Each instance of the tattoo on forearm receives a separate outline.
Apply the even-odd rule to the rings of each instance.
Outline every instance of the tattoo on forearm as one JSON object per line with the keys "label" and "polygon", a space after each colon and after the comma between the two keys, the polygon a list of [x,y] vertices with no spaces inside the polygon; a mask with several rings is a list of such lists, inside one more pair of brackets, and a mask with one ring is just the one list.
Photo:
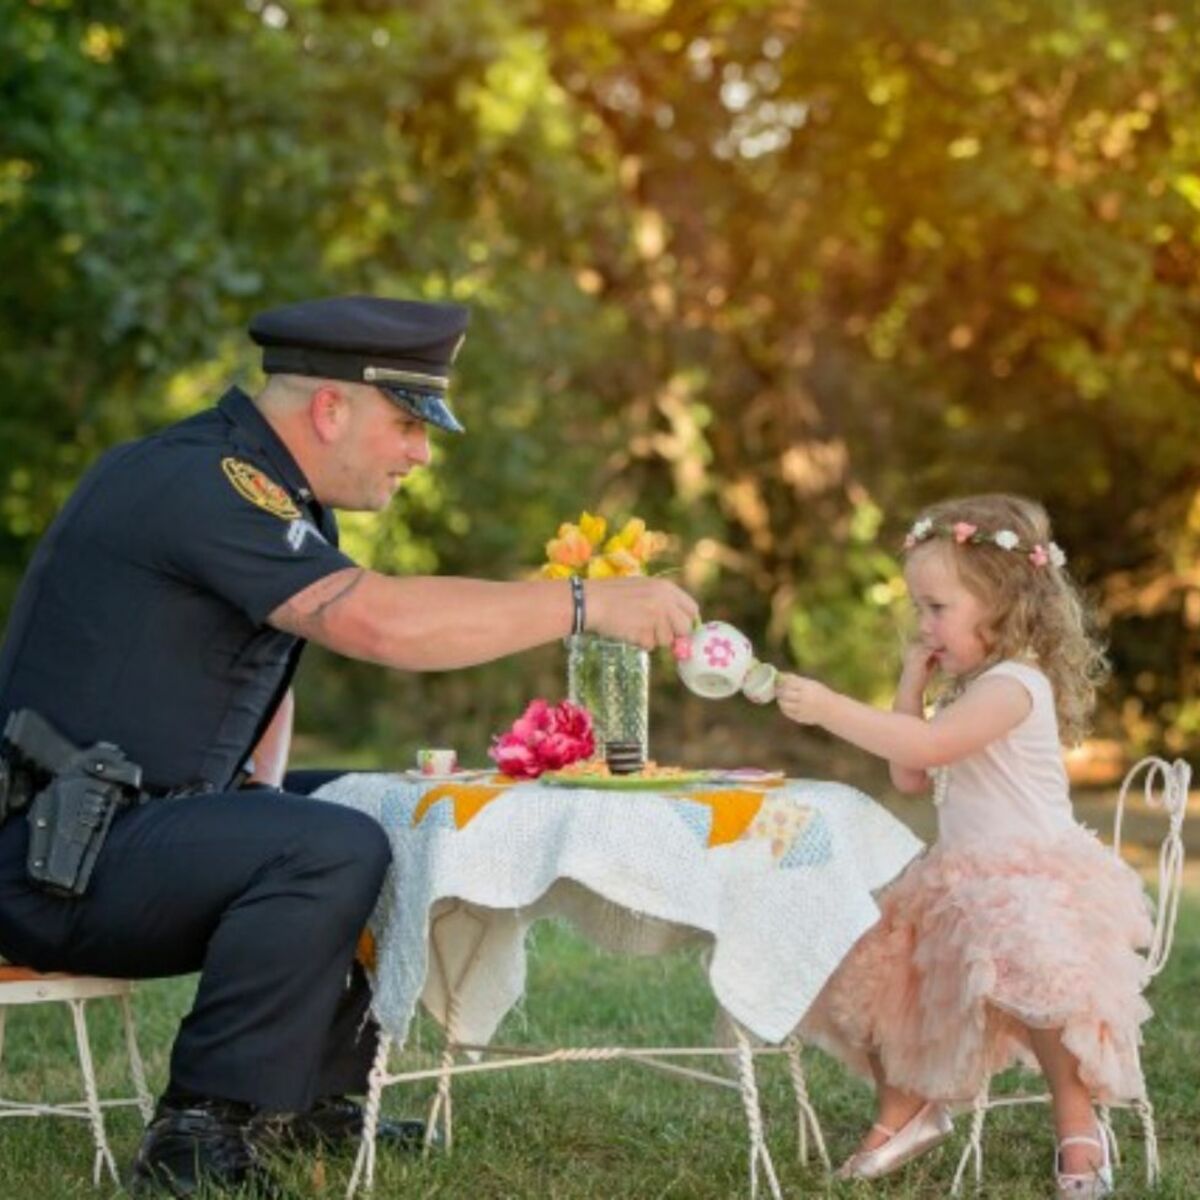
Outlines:
{"label": "tattoo on forearm", "polygon": [[355,569],[348,572],[339,572],[315,583],[287,602],[278,610],[272,623],[278,627],[302,637],[310,638],[318,630],[329,611],[360,585],[366,574],[363,569]]}

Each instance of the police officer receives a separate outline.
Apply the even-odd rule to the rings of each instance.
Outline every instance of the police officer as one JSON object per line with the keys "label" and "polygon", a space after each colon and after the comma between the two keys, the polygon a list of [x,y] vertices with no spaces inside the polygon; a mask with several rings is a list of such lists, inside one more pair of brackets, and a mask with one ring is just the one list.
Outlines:
{"label": "police officer", "polygon": [[[133,1164],[135,1192],[189,1197],[205,1184],[270,1186],[260,1158],[264,1132],[286,1145],[357,1138],[363,1115],[349,1095],[363,1093],[377,1038],[353,952],[390,860],[381,828],[359,812],[307,799],[283,774],[291,728],[290,682],[305,642],[401,670],[439,670],[478,664],[586,629],[651,648],[689,631],[698,612],[691,597],[664,579],[498,582],[464,578],[392,577],[360,567],[340,549],[333,509],[383,510],[407,474],[429,461],[429,428],[463,432],[446,401],[448,375],[468,322],[463,307],[357,296],[293,304],[261,314],[250,325],[269,379],[256,399],[232,387],[214,408],[104,455],[86,474],[38,547],[15,602],[0,657],[0,720],[20,708],[34,710],[77,746],[108,740],[142,768],[143,793],[114,818],[84,896],[73,900],[37,888],[26,876],[29,824],[17,813],[0,825],[0,955],[38,968],[141,978],[200,972],[198,992],[173,1044],[169,1083]],[[399,1144],[419,1140],[419,1122],[390,1125],[384,1135]]]}

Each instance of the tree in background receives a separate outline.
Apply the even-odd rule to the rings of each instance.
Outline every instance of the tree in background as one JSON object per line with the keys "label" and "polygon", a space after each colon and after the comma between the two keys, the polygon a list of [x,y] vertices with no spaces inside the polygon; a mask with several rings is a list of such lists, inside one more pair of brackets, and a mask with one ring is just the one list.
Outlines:
{"label": "tree in background", "polygon": [[[1106,721],[1178,749],[1196,734],[1197,454],[1200,425],[1198,17],[1190,1],[1048,0],[1038,5],[732,0],[396,4],[375,0],[273,2],[1,0],[0,219],[0,590],[7,598],[35,539],[85,464],[104,446],[200,406],[252,362],[241,330],[250,312],[298,296],[362,290],[466,301],[476,312],[457,387],[471,436],[445,444],[440,469],[419,480],[384,522],[347,522],[352,549],[388,569],[512,574],[541,560],[541,542],[582,506],[639,514],[677,534],[681,569],[711,610],[742,625],[773,652],[864,694],[886,694],[901,594],[893,547],[918,504],[953,492],[1007,487],[1043,498],[1078,569],[1104,599],[1119,676]],[[320,659],[308,674],[307,701],[347,741],[417,741],[456,712],[476,747],[532,689],[551,685],[561,664],[547,654],[442,680],[393,678]]]}

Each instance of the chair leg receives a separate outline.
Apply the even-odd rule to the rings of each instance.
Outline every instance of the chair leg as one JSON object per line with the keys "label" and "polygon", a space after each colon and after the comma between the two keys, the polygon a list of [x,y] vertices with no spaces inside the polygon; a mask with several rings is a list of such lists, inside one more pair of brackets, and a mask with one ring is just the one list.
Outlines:
{"label": "chair leg", "polygon": [[1117,1137],[1112,1122],[1111,1109],[1106,1105],[1100,1105],[1098,1113],[1098,1120],[1102,1131],[1102,1135],[1107,1141],[1113,1166],[1118,1168],[1122,1165],[1121,1154]]}
{"label": "chair leg", "polygon": [[85,1012],[86,1000],[69,1000],[74,1026],[80,1065],[85,1090],[86,1104],[96,1149],[93,1176],[94,1186],[99,1185],[102,1166],[106,1166],[114,1183],[119,1186],[120,1182],[113,1156],[107,1142],[103,1116],[100,1105],[92,1055],[87,1030]]}
{"label": "chair leg", "polygon": [[972,1118],[969,1136],[959,1161],[952,1184],[951,1195],[956,1197],[960,1195],[968,1163],[973,1159],[976,1190],[981,1186],[983,1162],[982,1140],[984,1124],[988,1108],[989,1088],[986,1083],[976,1096],[972,1106]]}
{"label": "chair leg", "polygon": [[1145,1166],[1147,1185],[1152,1188],[1156,1185],[1160,1168],[1153,1106],[1148,1097],[1133,1104],[1142,1124],[1145,1144]]}
{"label": "chair leg", "polygon": [[127,994],[120,997],[120,1004],[131,1078],[135,1091],[137,1105],[145,1125],[149,1123],[153,1115],[154,1104],[147,1083],[143,1061],[137,1039],[130,996]]}

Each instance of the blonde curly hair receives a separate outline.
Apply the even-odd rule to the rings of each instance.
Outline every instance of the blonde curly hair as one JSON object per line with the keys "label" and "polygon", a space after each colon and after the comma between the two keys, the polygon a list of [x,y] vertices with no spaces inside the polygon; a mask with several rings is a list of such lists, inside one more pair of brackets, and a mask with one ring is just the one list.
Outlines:
{"label": "blonde curly hair", "polygon": [[[1040,504],[1016,495],[988,494],[947,500],[921,510],[905,547],[908,556],[919,552],[934,541],[950,555],[963,585],[987,608],[988,625],[979,631],[986,650],[986,660],[973,675],[1004,659],[1031,658],[1052,683],[1061,740],[1076,745],[1088,731],[1098,688],[1110,674],[1103,646],[1095,632],[1094,616],[1064,566],[1029,552],[1051,546],[1050,520]],[[1004,530],[1016,535],[1020,546],[1007,549],[993,538]],[[956,535],[955,527],[973,526],[976,534],[968,539]]]}

